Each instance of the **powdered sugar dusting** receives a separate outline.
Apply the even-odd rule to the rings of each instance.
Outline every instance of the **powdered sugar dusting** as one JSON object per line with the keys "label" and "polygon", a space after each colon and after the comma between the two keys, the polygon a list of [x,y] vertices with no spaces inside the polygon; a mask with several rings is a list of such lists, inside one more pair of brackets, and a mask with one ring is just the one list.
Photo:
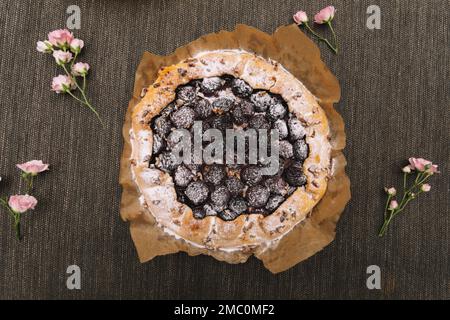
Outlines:
{"label": "powdered sugar dusting", "polygon": [[[285,78],[279,81],[273,77],[274,71],[274,63],[256,64],[255,61],[266,61],[261,58],[250,60],[244,64],[243,55],[247,57],[250,53],[240,50],[218,50],[198,53],[193,57],[201,62],[196,62],[191,74],[203,78],[220,76],[224,74],[236,75],[237,73],[254,88],[268,89],[280,83],[280,92],[274,92],[280,94],[284,98],[290,98],[300,92],[312,96],[302,83],[289,74],[284,67],[277,63],[277,68],[285,73]],[[179,211],[180,207],[187,207],[177,202],[177,196],[171,179],[159,181],[155,169],[141,168],[137,171],[134,165],[130,167],[135,180],[141,180],[143,184],[136,182],[148,205],[150,210],[166,233],[176,238],[187,242],[193,246],[200,248],[207,248],[204,244],[181,237],[177,232],[178,228],[173,223],[172,211]],[[135,138],[136,132],[131,131],[130,135],[132,146],[132,159],[138,159],[138,166],[145,166],[149,164],[145,162],[151,152],[152,131],[144,130],[140,126]],[[267,248],[276,246],[279,239],[295,226],[295,224],[288,225],[279,236],[273,235],[269,237],[256,221],[250,226],[245,235],[241,233],[238,238],[247,238],[251,235],[251,243],[257,243],[260,248]],[[323,136],[317,135],[306,141],[317,145],[315,150],[321,157],[320,165],[324,167],[328,165],[330,148],[329,144]],[[289,108],[297,110],[305,117],[312,117],[311,108],[307,99],[297,99],[294,106],[289,103]],[[272,219],[262,218],[257,220],[264,221],[265,227],[273,231],[280,227],[279,216],[272,215]],[[296,224],[304,219],[307,213],[299,212],[294,204],[281,204],[297,214]],[[229,252],[241,251],[246,245],[234,245],[229,247],[222,246],[215,248],[220,251]],[[203,97],[211,103],[220,98],[227,97],[234,97],[230,89],[222,92],[216,97]],[[214,233],[215,227],[215,217],[214,217],[209,231],[208,238],[213,236],[220,237],[220,235]],[[229,233],[233,231],[233,225],[225,223],[220,232]],[[289,87],[282,84],[284,79],[295,80]],[[310,127],[306,135],[312,134]],[[160,182],[163,185],[154,185]],[[297,198],[295,192],[292,196]],[[136,173],[140,177],[134,177]],[[299,191],[305,193],[304,189]]]}

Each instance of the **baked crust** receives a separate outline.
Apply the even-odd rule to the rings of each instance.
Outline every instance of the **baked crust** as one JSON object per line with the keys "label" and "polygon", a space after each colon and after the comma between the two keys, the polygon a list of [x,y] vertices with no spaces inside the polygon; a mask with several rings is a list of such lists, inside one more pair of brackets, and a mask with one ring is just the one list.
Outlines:
{"label": "baked crust", "polygon": [[[140,200],[142,206],[155,217],[158,224],[167,234],[184,241],[196,247],[227,252],[239,251],[246,252],[260,251],[277,245],[279,239],[306,218],[325,193],[330,169],[330,158],[329,127],[327,117],[315,98],[302,83],[279,64],[247,52],[238,50],[221,50],[204,52],[174,65],[161,69],[154,84],[148,87],[145,95],[133,110],[130,136],[132,151],[130,162],[133,178],[141,195]],[[215,216],[208,216],[199,220],[194,218],[191,208],[178,201],[172,177],[159,169],[149,167],[152,152],[153,136],[149,123],[165,107],[175,99],[175,91],[177,87],[196,79],[221,76],[227,74],[242,79],[255,89],[263,89],[282,96],[291,112],[301,121],[306,130],[306,141],[309,146],[309,157],[304,161],[303,170],[308,180],[305,186],[300,187],[271,214],[267,216],[258,214],[242,215],[232,221],[225,221]]]}

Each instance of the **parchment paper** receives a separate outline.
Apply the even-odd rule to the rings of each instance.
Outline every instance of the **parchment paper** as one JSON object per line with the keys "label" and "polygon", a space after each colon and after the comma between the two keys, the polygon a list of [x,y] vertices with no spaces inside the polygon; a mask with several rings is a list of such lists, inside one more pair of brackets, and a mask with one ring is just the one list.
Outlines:
{"label": "parchment paper", "polygon": [[[244,25],[237,25],[234,31],[222,31],[204,36],[176,50],[172,55],[160,56],[145,52],[136,72],[133,96],[129,103],[123,130],[124,147],[121,159],[120,182],[123,188],[120,215],[124,221],[129,221],[131,235],[141,262],[149,261],[156,256],[184,251],[191,255],[206,254],[205,250],[196,248],[165,234],[157,225],[152,216],[143,214],[138,198],[139,194],[131,176],[129,159],[131,152],[129,133],[131,122],[131,112],[143,93],[143,89],[152,84],[156,77],[159,68],[177,63],[202,51],[225,49],[242,49],[279,62],[305,85],[317,98],[328,117],[331,129],[332,159],[332,176],[328,184],[327,191],[322,199],[307,218],[281,239],[279,245],[274,249],[269,249],[256,256],[268,270],[274,273],[282,272],[320,251],[334,239],[336,224],[346,204],[350,198],[350,182],[345,173],[346,160],[341,151],[345,146],[344,122],[332,105],[340,100],[340,89],[338,81],[321,60],[319,48],[294,24],[278,28],[273,35],[269,35],[255,28]],[[244,262],[247,258],[229,259],[218,254],[210,254],[217,259],[233,263]]]}

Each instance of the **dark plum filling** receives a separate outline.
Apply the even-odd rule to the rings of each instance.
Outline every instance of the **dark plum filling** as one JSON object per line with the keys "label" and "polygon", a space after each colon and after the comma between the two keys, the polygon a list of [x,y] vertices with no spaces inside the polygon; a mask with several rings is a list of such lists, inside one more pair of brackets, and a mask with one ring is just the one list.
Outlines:
{"label": "dark plum filling", "polygon": [[[303,171],[303,163],[309,153],[309,148],[305,140],[305,129],[300,121],[289,111],[286,103],[280,96],[264,90],[255,90],[243,80],[229,76],[222,76],[195,80],[177,88],[175,100],[165,108],[150,124],[154,133],[153,152],[150,165],[171,174],[179,201],[191,207],[195,218],[202,219],[208,216],[217,216],[226,221],[231,221],[243,214],[256,213],[266,215],[273,213],[297,188],[305,185],[307,181]],[[202,131],[212,128],[220,130],[225,138],[227,129],[239,128],[245,130],[249,128],[258,129],[277,130],[279,134],[279,146],[280,168],[275,175],[263,175],[264,167],[261,163],[253,164],[246,163],[242,164],[199,164],[193,163],[177,164],[174,155],[170,152],[181,139],[175,129],[185,129],[189,131],[193,140],[195,121],[202,121]]]}

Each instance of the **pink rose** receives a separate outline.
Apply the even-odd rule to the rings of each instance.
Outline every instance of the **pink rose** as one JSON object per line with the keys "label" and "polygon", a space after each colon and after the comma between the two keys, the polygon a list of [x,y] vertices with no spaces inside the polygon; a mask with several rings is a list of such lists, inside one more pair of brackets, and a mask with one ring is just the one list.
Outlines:
{"label": "pink rose", "polygon": [[308,22],[308,18],[306,12],[302,11],[299,11],[293,15],[293,19],[294,21],[297,25],[301,25]]}
{"label": "pink rose", "polygon": [[73,39],[70,43],[70,49],[75,53],[77,53],[81,51],[81,50],[84,46],[84,41],[80,39]]}
{"label": "pink rose", "polygon": [[88,63],[78,62],[79,63],[75,63],[72,67],[72,74],[75,76],[81,76],[86,75],[90,67]]}
{"label": "pink rose", "polygon": [[437,165],[432,164],[432,162],[428,160],[421,158],[414,158],[412,157],[408,159],[410,163],[410,166],[412,170],[417,170],[421,172],[426,172],[431,174],[435,173],[439,173]]}
{"label": "pink rose", "polygon": [[36,45],[36,50],[43,53],[48,53],[52,52],[52,45],[49,41],[45,40],[47,41],[38,41]]}
{"label": "pink rose", "polygon": [[23,213],[29,210],[33,210],[37,204],[37,200],[35,197],[27,195],[14,195],[9,198],[8,204],[12,210],[13,211],[17,213]]}
{"label": "pink rose", "polygon": [[329,7],[324,8],[317,13],[314,18],[314,22],[318,24],[322,24],[326,23],[330,21],[334,18],[335,13],[335,9],[334,6],[327,6]]}
{"label": "pink rose", "polygon": [[68,51],[56,50],[53,53],[53,57],[54,57],[57,64],[59,65],[64,64],[70,61],[72,58],[73,57],[71,52]]}
{"label": "pink rose", "polygon": [[41,160],[32,160],[22,164],[17,164],[16,166],[24,172],[31,175],[36,176],[37,174],[42,172],[48,170],[49,166],[48,164],[44,164]]}
{"label": "pink rose", "polygon": [[60,30],[55,30],[49,33],[48,35],[48,39],[51,44],[57,47],[67,46],[71,43],[74,38],[73,33],[66,29],[58,29]]}
{"label": "pink rose", "polygon": [[411,169],[421,171],[425,171],[425,166],[429,164],[431,164],[431,162],[425,159],[421,158],[414,158],[412,157],[408,159],[410,163]]}
{"label": "pink rose", "polygon": [[427,169],[426,168],[426,172],[429,173],[433,174],[436,173],[441,173],[438,170],[438,166],[433,164]]}
{"label": "pink rose", "polygon": [[66,92],[75,89],[75,84],[72,78],[69,77],[65,75],[60,75],[58,76],[53,78],[52,84],[51,86],[51,90],[56,92],[57,93]]}
{"label": "pink rose", "polygon": [[421,186],[421,190],[424,192],[429,192],[431,189],[431,185],[429,184],[424,184]]}
{"label": "pink rose", "polygon": [[392,200],[389,205],[389,208],[387,209],[392,210],[396,210],[394,209],[398,208],[398,202],[396,200]]}

